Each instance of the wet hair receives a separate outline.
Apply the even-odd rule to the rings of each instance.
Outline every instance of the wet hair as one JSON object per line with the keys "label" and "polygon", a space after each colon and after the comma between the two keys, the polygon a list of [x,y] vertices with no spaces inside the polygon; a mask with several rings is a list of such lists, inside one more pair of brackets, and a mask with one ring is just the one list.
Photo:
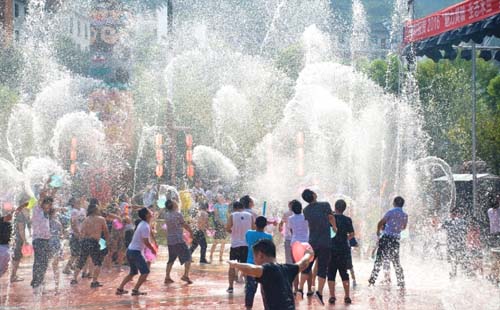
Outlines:
{"label": "wet hair", "polygon": [[258,253],[261,253],[268,257],[276,258],[276,247],[272,240],[266,239],[261,239],[255,243],[253,247],[253,251],[254,255]]}
{"label": "wet hair", "polygon": [[262,216],[260,216],[256,218],[256,222],[255,223],[257,228],[262,229],[264,229],[267,225],[267,221],[266,217]]}
{"label": "wet hair", "polygon": [[99,200],[96,198],[90,198],[89,201],[89,205],[92,204],[99,205]]}
{"label": "wet hair", "polygon": [[174,206],[174,202],[170,199],[168,199],[165,203],[165,205],[166,209],[170,211],[171,210],[173,210]]}
{"label": "wet hair", "polygon": [[71,206],[74,206],[76,203],[76,199],[75,197],[71,197],[68,201],[67,204]]}
{"label": "wet hair", "polygon": [[243,206],[243,208],[248,209],[250,205],[250,202],[252,202],[252,198],[248,195],[244,195],[246,196],[241,197],[239,201]]}
{"label": "wet hair", "polygon": [[204,202],[202,203],[200,203],[199,208],[202,210],[207,210],[208,208],[208,203]]}
{"label": "wet hair", "polygon": [[126,201],[128,198],[129,197],[125,194],[121,194],[118,199],[120,203],[122,202],[126,202]]}
{"label": "wet hair", "polygon": [[87,216],[93,215],[93,214],[97,213],[98,209],[97,205],[93,204],[90,204],[87,209]]}
{"label": "wet hair", "polygon": [[233,209],[235,210],[239,210],[244,209],[244,204],[242,202],[238,201],[234,201],[232,205],[233,205]]}
{"label": "wet hair", "polygon": [[297,200],[293,200],[289,203],[291,204],[291,208],[294,214],[301,214],[302,212],[302,204]]}
{"label": "wet hair", "polygon": [[335,210],[336,210],[342,213],[343,212],[346,210],[347,205],[346,202],[342,199],[340,199],[335,202]]}
{"label": "wet hair", "polygon": [[142,221],[142,219],[139,219],[135,220],[134,224],[135,228],[134,231],[136,231],[138,227],[138,226]]}
{"label": "wet hair", "polygon": [[303,200],[309,203],[312,203],[314,200],[314,192],[309,189],[305,189],[302,193],[302,195],[301,195]]}
{"label": "wet hair", "polygon": [[49,196],[50,197],[46,197],[42,200],[42,204],[40,205],[51,204],[55,201],[54,200],[53,198]]}
{"label": "wet hair", "polygon": [[405,200],[400,196],[398,196],[394,198],[394,204],[396,207],[400,207],[402,208],[404,206]]}
{"label": "wet hair", "polygon": [[138,215],[141,220],[146,221],[146,217],[149,212],[149,210],[148,209],[144,207],[145,208],[143,208],[138,211]]}

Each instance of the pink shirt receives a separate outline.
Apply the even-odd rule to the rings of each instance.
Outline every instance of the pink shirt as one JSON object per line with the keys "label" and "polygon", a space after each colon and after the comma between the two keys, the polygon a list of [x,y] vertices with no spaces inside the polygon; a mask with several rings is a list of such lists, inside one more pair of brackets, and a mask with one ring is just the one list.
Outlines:
{"label": "pink shirt", "polygon": [[495,208],[497,209],[491,208],[488,210],[488,214],[490,225],[490,233],[493,234],[500,233],[500,208]]}
{"label": "pink shirt", "polygon": [[38,239],[44,239],[48,240],[51,236],[50,229],[49,219],[48,215],[45,215],[41,207],[37,205],[33,209],[32,226],[32,236],[33,240]]}

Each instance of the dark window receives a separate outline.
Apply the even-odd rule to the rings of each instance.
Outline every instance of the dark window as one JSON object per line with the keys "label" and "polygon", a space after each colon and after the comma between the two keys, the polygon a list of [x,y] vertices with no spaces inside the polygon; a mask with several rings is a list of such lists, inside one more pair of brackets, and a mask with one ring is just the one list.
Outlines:
{"label": "dark window", "polygon": [[17,18],[19,17],[19,5],[16,3],[14,6],[14,17]]}
{"label": "dark window", "polygon": [[81,33],[81,24],[79,20],[77,22],[77,36],[80,37]]}
{"label": "dark window", "polygon": [[73,17],[70,17],[69,33],[72,34],[73,34],[73,26],[74,22]]}
{"label": "dark window", "polygon": [[88,39],[88,26],[86,23],[84,26],[84,38],[87,39]]}

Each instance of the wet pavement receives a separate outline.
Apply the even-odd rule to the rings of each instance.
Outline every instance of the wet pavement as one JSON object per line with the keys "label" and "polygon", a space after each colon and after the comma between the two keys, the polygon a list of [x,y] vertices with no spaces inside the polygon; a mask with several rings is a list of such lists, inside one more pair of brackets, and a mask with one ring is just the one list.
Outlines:
{"label": "wet pavement", "polygon": [[[233,296],[227,295],[227,264],[221,263],[201,266],[194,262],[191,277],[195,284],[187,285],[180,281],[183,268],[176,263],[172,276],[176,283],[167,286],[163,284],[165,265],[165,260],[161,259],[152,266],[152,273],[142,289],[147,292],[148,296],[134,297],[129,295],[115,296],[115,289],[124,276],[129,272],[127,267],[103,271],[101,278],[104,288],[90,289],[90,279],[80,280],[78,285],[74,287],[69,286],[70,276],[61,274],[61,287],[58,293],[55,291],[53,274],[49,266],[46,278],[46,283],[43,295],[36,301],[29,283],[31,279],[31,264],[29,260],[23,261],[19,274],[26,280],[8,286],[7,275],[0,280],[0,309],[103,309],[107,310],[138,309],[244,309],[244,284],[236,284]],[[355,267],[358,285],[352,292],[353,305],[343,305],[343,291],[339,283],[337,286],[337,306],[322,306],[314,299],[297,300],[297,309],[391,309],[485,309],[500,310],[500,289],[480,277],[471,279],[461,276],[453,280],[448,280],[446,264],[440,261],[426,261],[408,258],[402,261],[406,277],[407,289],[403,292],[397,289],[394,283],[390,285],[377,283],[376,287],[367,287],[367,281],[372,264],[371,260],[355,261]],[[254,309],[263,309],[260,293],[257,293]],[[329,296],[325,287],[324,296],[326,301]],[[126,289],[131,290],[131,283]]]}

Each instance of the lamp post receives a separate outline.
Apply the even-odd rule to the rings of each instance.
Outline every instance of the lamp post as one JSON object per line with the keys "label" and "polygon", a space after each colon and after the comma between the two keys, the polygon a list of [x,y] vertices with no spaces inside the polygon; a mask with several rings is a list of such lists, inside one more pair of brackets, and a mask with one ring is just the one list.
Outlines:
{"label": "lamp post", "polygon": [[476,158],[476,98],[476,45],[473,41],[471,46],[472,52],[472,59],[471,57],[472,63],[472,169],[473,181],[472,183],[473,199],[472,203],[473,207],[473,211],[475,215],[477,211],[477,181]]}

